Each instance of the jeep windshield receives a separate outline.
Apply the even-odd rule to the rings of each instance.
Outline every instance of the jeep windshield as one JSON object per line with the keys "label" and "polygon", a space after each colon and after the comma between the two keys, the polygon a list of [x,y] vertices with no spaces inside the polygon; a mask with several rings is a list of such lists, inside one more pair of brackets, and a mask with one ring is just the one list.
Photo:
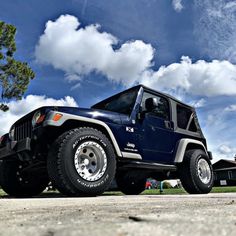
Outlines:
{"label": "jeep windshield", "polygon": [[91,108],[96,109],[104,110],[121,113],[123,114],[130,115],[133,109],[136,99],[139,88],[136,87],[136,88],[129,90],[126,91],[113,96],[102,101],[92,106]]}

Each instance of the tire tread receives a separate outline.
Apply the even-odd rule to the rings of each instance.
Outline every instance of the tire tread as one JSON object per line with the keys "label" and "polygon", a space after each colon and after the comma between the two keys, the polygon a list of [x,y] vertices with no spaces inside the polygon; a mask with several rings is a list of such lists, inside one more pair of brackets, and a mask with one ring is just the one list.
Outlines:
{"label": "tire tread", "polygon": [[194,149],[186,151],[183,163],[180,164],[178,168],[179,170],[179,175],[183,186],[186,191],[191,194],[198,194],[209,193],[205,190],[201,189],[199,185],[197,184],[195,176],[196,168],[197,167],[193,164],[193,160],[195,163],[195,157],[193,157],[193,154],[198,151],[202,151],[201,155],[205,156],[205,154],[202,150],[198,149]]}
{"label": "tire tread", "polygon": [[76,128],[68,131],[66,132],[60,136],[58,138],[54,143],[48,156],[48,173],[53,185],[63,194],[69,196],[87,196],[91,194],[86,194],[82,191],[79,190],[75,187],[73,185],[63,172],[62,166],[63,157],[62,153],[68,140],[70,139],[72,135],[76,133],[78,134],[84,132],[85,130],[89,130],[91,134],[98,134],[98,133],[102,136],[106,143],[108,143],[110,147],[113,147],[108,138],[100,131],[94,128],[90,127],[79,127],[81,128]]}

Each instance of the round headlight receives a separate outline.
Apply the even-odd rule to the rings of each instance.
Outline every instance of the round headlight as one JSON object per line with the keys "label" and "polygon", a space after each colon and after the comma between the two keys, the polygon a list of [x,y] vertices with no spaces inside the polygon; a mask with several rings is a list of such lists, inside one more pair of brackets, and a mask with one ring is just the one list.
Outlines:
{"label": "round headlight", "polygon": [[38,120],[41,116],[41,112],[39,111],[35,112],[35,113],[32,119],[32,125],[35,126]]}

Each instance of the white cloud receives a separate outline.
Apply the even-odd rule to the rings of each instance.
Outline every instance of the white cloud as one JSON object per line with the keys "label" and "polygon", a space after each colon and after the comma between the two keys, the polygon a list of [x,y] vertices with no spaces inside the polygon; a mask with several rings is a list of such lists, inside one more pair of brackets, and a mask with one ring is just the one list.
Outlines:
{"label": "white cloud", "polygon": [[131,85],[133,81],[139,79],[143,71],[144,71],[151,66],[154,52],[154,50],[150,44],[147,44],[140,40],[130,41],[124,43],[117,49],[113,49],[114,46],[117,47],[119,42],[117,38],[108,33],[99,31],[100,27],[99,25],[89,25],[84,28],[80,27],[80,23],[76,17],[69,15],[62,15],[55,21],[48,21],[43,35],[40,38],[35,53],[37,61],[44,64],[49,64],[55,67],[54,68],[63,70],[66,74],[67,79],[70,81],[80,80],[82,76],[94,71],[101,73],[106,76],[109,80],[123,84],[127,86]]}
{"label": "white cloud", "polygon": [[213,163],[221,159],[231,159],[231,161],[236,153],[235,131],[236,133],[235,124],[235,118],[225,110],[225,104],[227,104],[224,99],[214,98],[207,98],[207,102],[205,105],[203,110],[199,110],[198,115],[199,120],[208,144],[208,148],[213,154]]}
{"label": "white cloud", "polygon": [[183,8],[182,0],[172,0],[172,5],[175,11],[177,12],[181,12]]}
{"label": "white cloud", "polygon": [[219,146],[216,152],[217,154],[218,159],[229,159],[234,160],[234,159],[236,152],[236,148],[233,147],[228,144],[223,144]]}
{"label": "white cloud", "polygon": [[236,40],[235,42],[236,34],[236,1],[231,1],[219,0],[215,1],[209,0],[201,1],[203,0],[194,0],[195,10],[195,32],[196,38],[200,44],[200,48],[212,58],[217,58],[222,60],[226,59],[236,64]]}
{"label": "white cloud", "polygon": [[236,95],[236,66],[231,63],[227,61],[222,61],[214,60],[210,62],[207,62],[203,60],[200,60],[193,63],[189,57],[183,56],[180,63],[175,63],[165,66],[160,67],[158,71],[147,71],[141,82],[153,88],[161,90],[166,90],[170,91],[179,89],[191,95],[196,95],[210,97],[215,96],[226,95],[231,96]]}
{"label": "white cloud", "polygon": [[219,147],[219,152],[223,154],[227,154],[232,153],[232,148],[224,144]]}
{"label": "white cloud", "polygon": [[232,105],[231,105],[225,108],[225,111],[231,112],[235,112],[236,110],[236,104]]}
{"label": "white cloud", "polygon": [[206,102],[206,100],[202,98],[199,100],[198,100],[190,102],[190,105],[196,108],[200,108],[205,106]]}
{"label": "white cloud", "polygon": [[62,99],[58,99],[49,98],[45,96],[32,95],[28,95],[28,96],[18,101],[11,101],[5,105],[8,105],[10,109],[6,112],[0,111],[0,135],[4,135],[3,134],[8,132],[11,125],[17,120],[21,117],[30,112],[40,107],[45,106],[71,106],[76,107],[78,106],[76,102],[72,97],[68,96]]}
{"label": "white cloud", "polygon": [[[171,64],[167,66],[161,66],[157,72],[152,69],[154,56],[154,50],[151,45],[139,40],[131,41],[125,43],[118,47],[118,39],[109,33],[99,31],[99,25],[90,25],[84,28],[79,27],[80,23],[76,17],[69,15],[62,15],[55,21],[48,21],[44,33],[40,38],[36,50],[36,58],[40,63],[49,64],[64,71],[66,79],[70,82],[76,83],[75,87],[79,86],[78,82],[86,75],[94,71],[105,75],[110,81],[122,84],[127,87],[131,86],[137,83],[141,83],[160,90],[165,90],[176,93],[179,91],[192,95],[196,95],[209,97],[223,95],[236,95],[236,66],[228,61],[223,61],[215,60],[208,62],[201,60],[193,63],[189,57],[183,56],[180,62]],[[113,49],[114,45],[117,49]]]}

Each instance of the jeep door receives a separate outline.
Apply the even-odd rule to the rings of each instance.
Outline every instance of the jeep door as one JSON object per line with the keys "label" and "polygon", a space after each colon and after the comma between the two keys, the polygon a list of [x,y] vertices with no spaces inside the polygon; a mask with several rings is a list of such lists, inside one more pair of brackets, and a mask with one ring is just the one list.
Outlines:
{"label": "jeep door", "polygon": [[[173,128],[173,123],[171,120],[171,107],[169,100],[165,97],[146,91],[144,91],[141,104],[141,113],[142,117],[137,123],[138,129],[140,133],[140,137],[139,141],[142,148],[142,154],[143,160],[147,161],[151,161],[163,163],[169,163],[173,160],[172,155],[173,157],[173,151],[175,147],[174,145]],[[158,106],[153,110],[151,112],[147,112],[145,105],[145,101],[149,98],[156,98],[158,102]]]}

